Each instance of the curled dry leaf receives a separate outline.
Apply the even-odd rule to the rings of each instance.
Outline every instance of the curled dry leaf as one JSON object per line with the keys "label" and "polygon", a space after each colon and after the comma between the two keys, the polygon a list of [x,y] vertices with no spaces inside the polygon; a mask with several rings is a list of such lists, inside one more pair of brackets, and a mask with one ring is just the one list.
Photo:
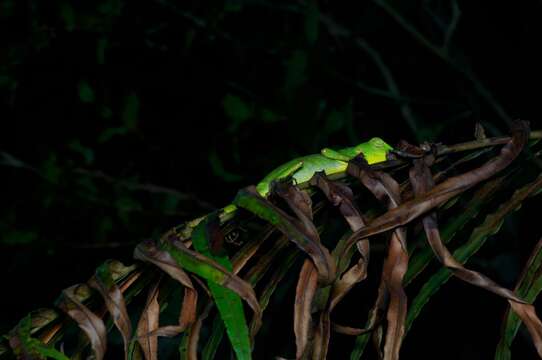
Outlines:
{"label": "curled dry leaf", "polygon": [[[534,301],[538,295],[542,290],[542,237],[538,242],[533,250],[529,259],[525,265],[522,274],[519,279],[515,288],[515,292],[530,302]],[[495,358],[501,360],[506,360],[511,358],[510,348],[518,330],[519,330],[520,318],[508,309],[507,309],[501,331],[501,338],[497,347]]]}
{"label": "curled dry leaf", "polygon": [[[436,256],[442,264],[452,271],[455,276],[474,285],[481,287],[498,295],[507,299],[511,307],[514,311],[522,320],[528,329],[540,356],[542,357],[542,323],[536,314],[534,307],[519,297],[513,292],[496,284],[495,282],[479,272],[467,269],[458,261],[457,261],[442,242],[435,213],[428,213],[422,220],[428,241]],[[410,176],[413,187],[416,195],[421,195],[430,191],[434,185],[430,171],[426,163],[422,160],[415,160]]]}
{"label": "curled dry leaf", "polygon": [[149,290],[145,307],[142,313],[137,326],[137,340],[141,347],[143,353],[146,360],[157,360],[158,342],[157,335],[147,335],[155,332],[159,327],[159,322],[160,306],[158,302],[159,288],[160,281],[156,281],[154,285]]}
{"label": "curled dry leaf", "polygon": [[[472,232],[467,242],[454,251],[453,257],[460,262],[464,263],[483,246],[488,237],[496,233],[502,225],[507,215],[519,208],[524,200],[528,197],[537,194],[542,188],[542,174],[533,182],[526,185],[514,192],[511,198],[499,206],[495,212],[487,215],[483,223],[475,228]],[[416,317],[418,316],[430,297],[438,291],[439,287],[447,281],[451,277],[452,273],[446,269],[441,269],[431,276],[429,280],[423,285],[419,292],[413,300],[407,318],[407,329],[411,326]]]}
{"label": "curled dry leaf", "polygon": [[[48,344],[61,326],[58,322],[54,325],[50,326],[53,322],[57,321],[60,317],[58,311],[51,309],[46,308],[42,308],[33,311],[29,314],[31,319],[31,323],[30,334],[34,334],[40,332],[38,339],[45,344]],[[3,354],[0,350],[0,356]]]}
{"label": "curled dry leaf", "polygon": [[[251,286],[222,265],[212,259],[197,252],[189,249],[180,241],[176,237],[172,236],[168,239],[164,239],[163,245],[167,251],[168,256],[162,256],[159,266],[166,264],[165,270],[171,271],[172,269],[178,274],[178,270],[174,267],[181,267],[202,277],[214,284],[227,288],[243,298],[254,311],[253,330],[255,334],[261,323],[261,311],[254,291]],[[194,335],[194,329],[198,329],[197,324],[193,324],[191,328],[189,337],[186,340],[186,355],[190,358],[195,350],[190,351],[192,345],[197,346],[197,336]],[[191,314],[195,312],[195,292],[194,297],[193,306],[185,306],[183,301],[183,313],[185,309],[192,309]],[[149,248],[155,245],[146,242],[145,247]],[[185,294],[185,301],[190,298],[190,293]],[[163,261],[165,257],[168,261]],[[155,252],[159,249],[153,249]],[[183,275],[180,279],[184,279]]]}
{"label": "curled dry leaf", "polygon": [[[516,302],[525,303],[525,301],[519,298],[512,292],[499,286],[483,275],[477,272],[464,268],[452,255],[442,242],[435,213],[432,212],[422,218],[423,225],[426,233],[427,239],[437,258],[441,262],[454,273],[454,275],[465,281],[484,288],[506,298]],[[411,172],[411,180],[416,194],[422,194],[429,190],[433,187],[432,178],[429,169],[422,160],[415,160],[413,168]]]}
{"label": "curled dry leaf", "polygon": [[[398,227],[393,231],[388,248],[388,255],[384,263],[382,275],[382,282],[385,287],[385,291],[389,294],[389,300],[387,312],[387,325],[384,350],[384,360],[398,359],[404,333],[407,308],[407,298],[403,286],[403,279],[408,267],[408,256],[406,244],[406,228]],[[361,159],[361,163],[350,162],[347,171],[359,178],[365,187],[369,189],[378,200],[386,204],[389,210],[399,207],[401,202],[399,184],[388,174],[378,171],[372,171],[366,162]]]}
{"label": "curled dry leaf", "polygon": [[338,182],[331,181],[326,177],[324,172],[318,172],[310,179],[310,184],[317,187],[325,194],[327,198],[334,206],[338,206],[341,213],[349,225],[352,231],[356,231],[366,225],[365,224],[360,212],[356,206],[353,199],[354,196],[352,190],[345,184]]}
{"label": "curled dry leaf", "polygon": [[[294,332],[296,340],[296,359],[307,358],[310,354],[310,349],[308,345],[313,336],[313,331],[312,316],[311,312],[314,298],[318,287],[318,271],[314,264],[311,260],[306,260],[303,265],[299,275],[298,282],[296,288],[294,311]],[[318,232],[313,222],[312,203],[310,196],[304,191],[300,191],[297,187],[285,182],[278,182],[273,186],[273,191],[284,200],[296,215],[305,234],[316,242],[320,244]]]}
{"label": "curled dry leaf", "polygon": [[[185,287],[185,292],[179,318],[178,325],[170,325],[161,327],[146,335],[148,336],[162,336],[171,337],[176,335],[183,331],[195,321],[196,317],[196,311],[198,294],[190,278],[167,251],[160,250],[153,241],[145,241],[137,245],[134,251],[134,258],[154,264],[180,283]],[[143,334],[138,334],[139,338]]]}
{"label": "curled dry leaf", "polygon": [[7,337],[11,348],[17,359],[32,359],[34,360],[50,358],[58,360],[68,360],[68,357],[62,352],[56,349],[51,345],[47,345],[41,341],[31,337],[32,330],[39,326],[45,321],[50,321],[52,310],[42,309],[41,310],[35,311],[28,315],[19,322],[15,328],[11,330]]}
{"label": "curled dry leaf", "polygon": [[380,345],[382,341],[382,335],[383,331],[381,325],[383,321],[389,301],[389,294],[383,277],[380,282],[375,303],[369,312],[367,323],[365,329],[356,329],[360,334],[356,338],[354,347],[350,359],[360,359],[370,337],[371,335],[380,359],[383,357],[380,350]]}
{"label": "curled dry leaf", "polygon": [[109,260],[97,268],[94,276],[89,280],[88,285],[98,291],[102,297],[115,325],[123,337],[125,360],[128,356],[128,349],[132,332],[130,319],[128,315],[124,298],[120,290],[114,281],[110,267],[118,267],[114,264],[116,261]]}
{"label": "curled dry leaf", "polygon": [[[326,357],[330,333],[330,303],[326,300],[329,296],[329,292],[322,293],[322,301],[326,302],[325,307],[320,313],[318,325],[315,329],[312,322],[313,303],[318,290],[317,269],[311,261],[305,261],[300,274],[296,290],[296,297],[294,309],[294,332],[296,336],[296,355],[298,359],[310,356],[311,350],[309,343],[313,338],[312,359],[322,359]],[[312,221],[312,213],[310,199],[306,192],[299,191],[297,187],[285,185],[286,190],[277,191],[277,194],[283,198],[301,221],[306,232],[319,242],[319,236]],[[326,182],[325,173],[320,173],[311,179],[311,184],[320,185],[328,190],[326,194],[331,196],[337,194],[333,199],[338,206],[343,193],[351,199],[353,195],[348,187]],[[341,209],[349,223],[359,224],[361,219],[352,204],[345,200]],[[328,188],[333,187],[334,192]]]}
{"label": "curled dry leaf", "polygon": [[163,244],[178,264],[187,270],[196,274],[212,282],[231,290],[245,300],[252,309],[254,313],[254,321],[251,333],[255,334],[261,325],[261,310],[252,286],[217,262],[195,251],[188,249],[182,242],[175,238],[171,238]]}
{"label": "curled dry leaf", "polygon": [[62,298],[58,304],[59,307],[73,319],[86,335],[89,340],[95,356],[97,360],[103,359],[106,351],[107,335],[106,328],[101,318],[96,315],[80,302],[79,298],[82,296],[77,293],[88,293],[89,289],[84,285],[75,285],[63,290],[62,294]]}
{"label": "curled dry leaf", "polygon": [[314,331],[313,349],[312,350],[313,353],[312,358],[315,360],[322,359],[326,359],[328,351],[330,338],[331,328],[331,322],[330,315],[329,311],[321,311],[318,324]]}
{"label": "curled dry leaf", "polygon": [[184,286],[190,288],[194,288],[191,280],[184,270],[178,265],[170,254],[166,251],[160,250],[152,240],[148,240],[138,244],[134,251],[134,258],[154,264],[180,283]]}
{"label": "curled dry leaf", "polygon": [[384,264],[383,276],[390,298],[387,314],[387,328],[385,340],[384,355],[384,360],[398,359],[403,337],[405,330],[405,324],[407,309],[407,298],[402,284],[402,280],[407,269],[408,263],[408,255],[404,246],[406,235],[406,229],[402,228],[398,228],[393,232],[389,245],[388,256]]}
{"label": "curled dry leaf", "polygon": [[367,226],[353,233],[346,246],[345,251],[358,241],[369,236],[387,231],[399,226],[404,225],[423,214],[433,209],[459,194],[471,188],[482,181],[486,180],[505,168],[514,160],[521,151],[527,141],[529,131],[528,122],[520,121],[515,124],[510,141],[501,149],[500,154],[483,165],[464,174],[452,177],[435,186],[432,190],[403,203],[403,204],[389,211],[375,219]]}
{"label": "curled dry leaf", "polygon": [[335,279],[335,263],[329,252],[320,242],[316,230],[311,229],[305,215],[301,221],[292,217],[259,195],[254,186],[250,186],[239,191],[234,201],[236,205],[251,212],[275,226],[302,250],[310,256],[314,263],[318,271],[319,277],[319,282],[323,284],[329,284]]}
{"label": "curled dry leaf", "polygon": [[[366,278],[369,258],[369,239],[363,239],[357,243],[357,247],[360,253],[361,257],[357,264],[353,266],[343,274],[343,270],[348,266],[350,260],[350,256],[345,256],[344,259],[337,259],[338,265],[338,273],[342,274],[332,285],[331,292],[327,303],[324,309],[320,314],[319,322],[315,332],[314,342],[313,359],[325,359],[327,355],[330,337],[331,321],[330,316],[332,311],[338,303],[353,287],[357,283]],[[334,206],[338,206],[341,213],[349,225],[351,230],[355,231],[366,225],[353,200],[353,192],[349,187],[341,183],[328,180],[324,172],[317,172],[311,179],[310,184],[321,189],[328,199]],[[340,241],[334,251],[334,254],[339,251],[344,241]]]}
{"label": "curled dry leaf", "polygon": [[304,263],[300,272],[296,290],[294,309],[294,330],[296,341],[296,359],[301,359],[309,350],[307,346],[312,336],[312,317],[311,312],[312,304],[317,288],[317,273],[316,269],[311,261],[307,259]]}
{"label": "curled dry leaf", "polygon": [[[453,239],[457,232],[461,230],[468,222],[472,221],[493,196],[507,180],[505,176],[501,176],[486,183],[479,189],[475,193],[466,204],[463,211],[452,219],[447,222],[441,232],[442,240],[445,244]],[[411,259],[407,273],[405,276],[404,283],[406,286],[423,271],[434,257],[432,249],[429,246],[417,252]]]}
{"label": "curled dry leaf", "polygon": [[[45,331],[40,331],[39,338],[43,343],[49,343],[62,329],[64,325],[60,322],[56,322],[52,324],[58,318],[58,314],[55,310],[49,309],[39,309],[39,315],[32,313],[32,333],[42,329]],[[138,279],[141,274],[141,271],[133,271],[137,269],[136,265],[126,266],[120,262],[114,260],[109,262],[109,267],[113,280],[117,283],[121,282],[120,288],[121,292],[130,287],[132,283]],[[82,302],[86,301],[91,295],[91,291],[80,291],[78,294],[78,300]]]}
{"label": "curled dry leaf", "polygon": [[365,334],[370,332],[374,330],[372,329],[363,329],[355,328],[338,324],[334,323],[332,326],[334,331],[341,334],[352,336],[357,336]]}
{"label": "curled dry leaf", "polygon": [[198,343],[203,322],[208,316],[210,311],[213,307],[213,303],[209,301],[202,312],[197,318],[195,322],[191,325],[187,332],[184,333],[179,347],[180,357],[181,360],[198,360]]}
{"label": "curled dry leaf", "polygon": [[316,232],[316,228],[312,222],[313,218],[312,206],[312,202],[311,198],[307,192],[299,190],[297,187],[286,181],[273,183],[272,192],[273,192],[285,200],[289,206],[303,223],[306,227],[306,231],[311,232],[312,237]]}

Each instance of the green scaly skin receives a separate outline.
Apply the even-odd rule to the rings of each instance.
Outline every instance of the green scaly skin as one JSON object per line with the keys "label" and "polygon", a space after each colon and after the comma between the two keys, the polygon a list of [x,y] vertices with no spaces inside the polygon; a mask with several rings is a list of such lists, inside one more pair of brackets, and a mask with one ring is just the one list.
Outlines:
{"label": "green scaly skin", "polygon": [[[336,150],[325,148],[318,154],[313,154],[293,159],[274,169],[257,184],[256,188],[258,192],[262,197],[267,198],[270,192],[272,182],[285,179],[291,177],[297,185],[302,185],[308,182],[316,172],[324,171],[327,176],[340,175],[344,174],[348,165],[348,161],[362,153],[367,162],[371,164],[387,161],[387,155],[393,148],[377,136],[368,141],[357,145],[357,146]],[[221,222],[231,219],[235,214],[238,208],[234,204],[230,204],[221,209],[220,216]],[[188,238],[191,231],[204,217],[200,217],[187,223],[185,228],[182,232],[180,236]]]}

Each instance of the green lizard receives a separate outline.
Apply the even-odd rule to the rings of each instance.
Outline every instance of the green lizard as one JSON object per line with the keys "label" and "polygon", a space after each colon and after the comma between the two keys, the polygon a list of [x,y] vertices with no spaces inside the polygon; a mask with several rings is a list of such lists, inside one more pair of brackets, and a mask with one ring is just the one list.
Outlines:
{"label": "green lizard", "polygon": [[[298,184],[305,183],[309,181],[316,172],[324,171],[327,176],[344,173],[350,160],[362,153],[367,162],[371,164],[382,162],[387,160],[387,155],[393,148],[381,139],[376,136],[368,141],[355,146],[338,150],[334,150],[327,148],[322,149],[319,154],[312,154],[294,159],[274,169],[257,184],[256,188],[259,194],[263,197],[268,197],[272,182],[291,177]],[[235,212],[237,208],[234,204],[230,204],[222,209],[224,214],[230,214]]]}
{"label": "green lizard", "polygon": [[[324,171],[326,175],[336,175],[344,173],[350,160],[362,153],[369,164],[387,161],[387,153],[393,150],[391,146],[378,137],[374,137],[368,141],[355,146],[337,150],[326,148],[322,149],[319,154],[313,154],[296,158],[283,164],[272,171],[257,184],[256,189],[261,196],[266,198],[269,194],[272,182],[290,177],[298,184],[307,183],[317,171]],[[184,239],[190,238],[192,231],[206,216],[203,216],[185,223],[181,229],[176,230],[177,235]],[[220,214],[221,223],[233,217],[237,210],[237,205],[230,204],[221,209]]]}

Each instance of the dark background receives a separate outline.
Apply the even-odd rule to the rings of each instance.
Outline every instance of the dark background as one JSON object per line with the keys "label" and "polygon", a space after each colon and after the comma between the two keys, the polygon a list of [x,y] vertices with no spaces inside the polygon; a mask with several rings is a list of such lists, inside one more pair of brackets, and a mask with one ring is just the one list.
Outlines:
{"label": "dark background", "polygon": [[[10,329],[28,310],[51,305],[62,288],[87,279],[100,262],[111,257],[130,263],[134,245],[171,227],[228,203],[240,187],[254,183],[277,164],[326,146],[347,147],[377,135],[394,145],[399,139],[453,143],[471,139],[475,122],[481,122],[490,136],[506,133],[512,118],[529,119],[533,128],[538,128],[540,93],[540,36],[542,2],[538,1],[501,2],[483,1],[388,1],[399,16],[414,27],[428,43],[412,34],[374,1],[352,2],[231,0],[207,2],[162,0],[134,2],[111,0],[93,2],[1,0],[0,5],[0,95],[0,170],[1,186],[0,231],[1,334]],[[405,343],[404,354],[431,355],[445,347],[450,358],[483,358],[493,353],[505,302],[483,291],[452,281],[432,301],[425,313],[439,313],[439,319],[422,316]],[[503,284],[512,287],[529,248],[505,266],[492,266],[499,253],[482,254],[483,269]],[[538,232],[523,229],[521,220],[511,219],[501,237],[511,239],[527,238],[532,245]],[[457,19],[454,33],[448,30]],[[524,339],[521,346],[532,346]]]}

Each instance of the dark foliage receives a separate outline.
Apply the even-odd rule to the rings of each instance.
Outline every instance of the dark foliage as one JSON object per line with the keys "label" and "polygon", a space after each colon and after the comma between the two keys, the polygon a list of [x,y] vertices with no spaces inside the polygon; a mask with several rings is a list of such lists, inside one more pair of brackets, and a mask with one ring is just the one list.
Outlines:
{"label": "dark foliage", "polygon": [[[539,129],[538,93],[524,90],[538,85],[541,80],[537,51],[540,3],[531,0],[514,3],[428,0],[404,2],[376,0],[361,2],[359,8],[330,1],[296,1],[226,0],[209,3],[160,0],[141,2],[107,0],[85,4],[61,0],[51,2],[0,0],[0,26],[4,44],[0,51],[0,166],[3,182],[0,215],[0,259],[3,291],[0,333],[6,333],[30,310],[51,305],[62,289],[86,279],[104,259],[115,258],[131,264],[133,248],[144,239],[156,238],[174,226],[230,203],[239,188],[255,183],[273,167],[296,156],[312,153],[325,146],[348,146],[377,135],[394,144],[403,138],[411,142],[438,141],[450,144],[471,139],[475,122],[483,124],[488,136],[506,135],[513,118],[530,119],[532,129]],[[453,282],[432,299],[431,308],[443,315],[438,321],[421,317],[410,338],[401,351],[419,356],[423,345],[428,358],[450,343],[463,344],[446,354],[452,358],[479,358],[494,351],[505,303],[477,290]],[[540,234],[524,214],[540,213],[540,201],[526,202],[523,211],[507,217],[502,229],[477,256],[473,266],[508,288],[512,289]],[[517,177],[505,196],[534,178],[527,170]],[[524,332],[517,340],[519,351],[532,345]],[[429,343],[437,328],[443,333]],[[468,169],[451,170],[451,176]]]}

